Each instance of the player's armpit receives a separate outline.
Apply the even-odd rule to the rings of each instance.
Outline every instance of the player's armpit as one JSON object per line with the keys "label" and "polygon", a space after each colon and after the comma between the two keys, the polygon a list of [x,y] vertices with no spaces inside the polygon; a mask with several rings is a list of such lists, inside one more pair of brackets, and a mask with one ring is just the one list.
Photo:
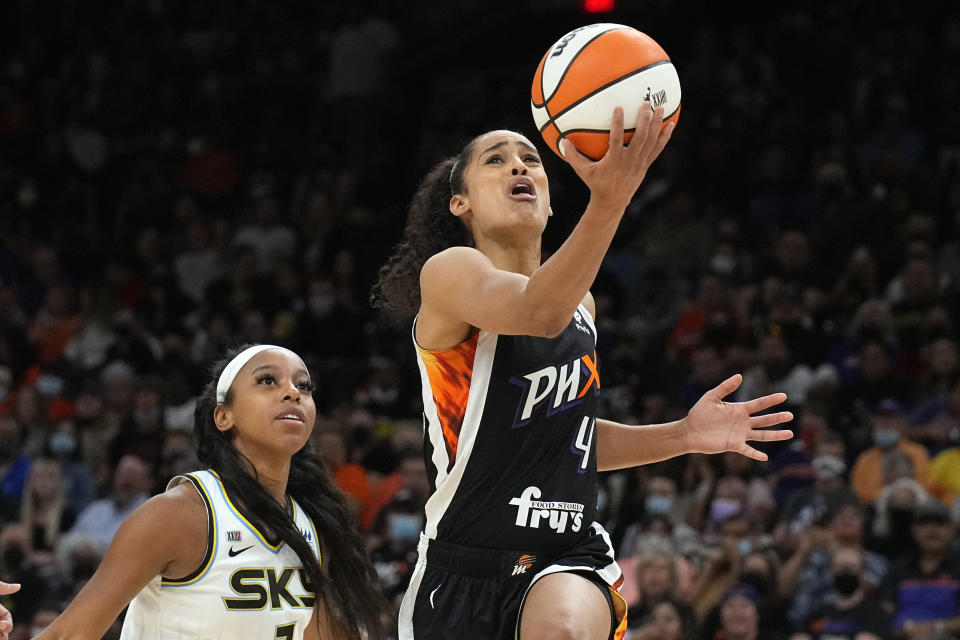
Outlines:
{"label": "player's armpit", "polygon": [[134,511],[121,526],[96,572],[63,613],[36,638],[40,640],[93,640],[101,638],[123,609],[149,581],[184,558],[197,556],[195,532],[202,530],[200,557],[205,552],[207,519],[205,508],[199,498],[193,499],[189,493],[193,487],[182,485],[169,492],[153,497]]}

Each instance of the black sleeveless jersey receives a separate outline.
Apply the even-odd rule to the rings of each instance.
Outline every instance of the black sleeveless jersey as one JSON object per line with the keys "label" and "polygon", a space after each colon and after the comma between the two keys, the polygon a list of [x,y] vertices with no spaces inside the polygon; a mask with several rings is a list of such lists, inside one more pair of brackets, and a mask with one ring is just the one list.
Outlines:
{"label": "black sleeveless jersey", "polygon": [[600,385],[596,357],[596,329],[589,313],[581,304],[565,330],[555,338],[499,335],[484,331],[451,349],[432,351],[417,348],[423,391],[425,455],[433,492],[426,505],[425,536],[455,544],[503,549],[547,552],[567,547],[585,537],[596,515],[597,483],[595,404]]}

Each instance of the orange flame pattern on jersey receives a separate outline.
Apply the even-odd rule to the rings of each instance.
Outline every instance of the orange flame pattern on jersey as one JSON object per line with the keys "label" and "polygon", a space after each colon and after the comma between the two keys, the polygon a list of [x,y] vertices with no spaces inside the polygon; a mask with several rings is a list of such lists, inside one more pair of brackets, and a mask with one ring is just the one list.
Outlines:
{"label": "orange flame pattern on jersey", "polygon": [[448,349],[432,351],[419,349],[429,381],[441,426],[449,461],[448,470],[453,466],[456,456],[459,437],[466,409],[479,333],[464,342]]}

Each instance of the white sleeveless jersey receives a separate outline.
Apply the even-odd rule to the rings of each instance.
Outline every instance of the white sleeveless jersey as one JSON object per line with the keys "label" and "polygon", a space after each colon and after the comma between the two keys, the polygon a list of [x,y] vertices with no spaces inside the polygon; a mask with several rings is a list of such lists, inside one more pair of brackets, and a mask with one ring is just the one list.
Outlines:
{"label": "white sleeveless jersey", "polygon": [[[301,639],[312,616],[315,598],[298,556],[286,543],[272,544],[244,515],[242,509],[228,496],[218,475],[211,469],[178,476],[171,481],[167,489],[183,482],[191,482],[203,498],[209,518],[207,551],[201,564],[192,574],[180,579],[170,579],[157,576],[131,601],[122,630],[121,640],[218,640],[222,639],[285,640]],[[291,506],[296,524],[319,558],[318,536],[313,522],[291,498]]]}

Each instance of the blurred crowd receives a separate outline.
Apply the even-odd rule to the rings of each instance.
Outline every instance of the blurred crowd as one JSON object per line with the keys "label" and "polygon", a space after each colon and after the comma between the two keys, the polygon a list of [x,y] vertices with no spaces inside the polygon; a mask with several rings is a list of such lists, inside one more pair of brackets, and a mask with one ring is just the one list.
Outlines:
{"label": "blurred crowd", "polygon": [[[527,109],[531,74],[546,47],[575,25],[602,20],[631,24],[654,36],[672,56],[683,84],[683,107],[676,135],[630,206],[596,284],[602,417],[639,425],[677,420],[707,390],[735,371],[744,373],[741,398],[785,390],[795,416],[793,441],[764,447],[770,461],[695,455],[602,476],[598,508],[623,566],[632,640],[960,638],[960,357],[960,10],[950,1],[837,0],[817,7],[798,2],[737,4],[621,1],[617,12],[599,17],[577,13],[577,2],[451,3],[443,12],[424,2],[371,3],[18,0],[0,6],[0,580],[23,583],[22,592],[0,600],[16,617],[20,639],[47,625],[92,574],[122,519],[176,474],[196,468],[191,439],[194,401],[216,356],[240,342],[283,343],[302,354],[318,384],[316,447],[355,507],[386,595],[397,605],[412,567],[429,484],[421,450],[419,381],[407,324],[375,313],[366,301],[377,271],[401,233],[405,204],[425,169],[483,130],[510,126],[540,142]],[[544,241],[548,255],[569,233],[588,194],[561,160],[545,156],[555,213]]]}

